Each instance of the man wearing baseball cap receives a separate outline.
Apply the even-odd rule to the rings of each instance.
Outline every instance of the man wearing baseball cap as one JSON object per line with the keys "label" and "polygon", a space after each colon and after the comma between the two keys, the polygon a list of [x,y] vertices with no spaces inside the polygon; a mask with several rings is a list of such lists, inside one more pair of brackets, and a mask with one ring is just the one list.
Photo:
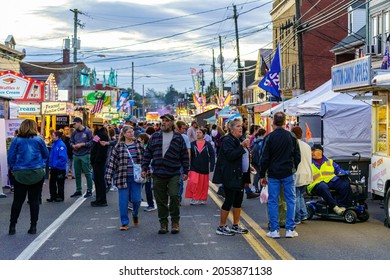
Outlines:
{"label": "man wearing baseball cap", "polygon": [[75,129],[71,136],[70,141],[70,145],[73,150],[73,159],[75,172],[76,184],[76,192],[70,196],[73,197],[77,197],[82,195],[81,174],[83,170],[86,178],[87,184],[87,191],[84,197],[88,197],[92,196],[92,187],[91,166],[90,157],[91,149],[93,145],[93,140],[92,131],[87,127],[83,126],[83,122],[81,118],[75,117],[73,120],[73,126]]}
{"label": "man wearing baseball cap", "polygon": [[[348,172],[343,170],[338,164],[331,159],[329,159],[323,155],[323,147],[319,144],[314,144],[312,147],[312,164],[313,182],[307,186],[307,193],[309,194],[313,192],[321,196],[335,213],[342,216],[349,202],[351,189],[348,181],[342,178],[337,176],[337,174],[348,174]],[[331,194],[330,190],[335,190],[338,194],[336,200]]]}
{"label": "man wearing baseball cap", "polygon": [[[189,168],[189,157],[187,148],[184,139],[180,133],[174,131],[174,116],[170,114],[165,114],[160,117],[161,121],[161,130],[158,131],[151,135],[146,148],[142,162],[142,177],[146,178],[146,173],[150,164],[153,170],[152,176],[153,180],[154,193],[157,205],[160,227],[159,234],[165,234],[169,232],[168,227],[168,217],[171,216],[171,233],[175,234],[179,233],[180,209],[179,193],[180,185],[180,176],[185,180],[187,180]],[[181,175],[181,167],[184,173]]]}

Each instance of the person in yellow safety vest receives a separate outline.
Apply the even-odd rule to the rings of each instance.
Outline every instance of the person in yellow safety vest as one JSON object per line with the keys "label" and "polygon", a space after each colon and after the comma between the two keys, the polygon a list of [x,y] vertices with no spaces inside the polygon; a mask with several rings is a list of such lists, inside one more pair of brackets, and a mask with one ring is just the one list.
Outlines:
{"label": "person in yellow safety vest", "polygon": [[[350,196],[351,190],[349,182],[343,178],[336,176],[339,174],[349,174],[349,172],[344,170],[336,163],[331,159],[326,158],[323,154],[323,147],[319,144],[314,144],[312,147],[312,163],[313,181],[307,188],[307,192],[317,194],[321,196],[335,213],[342,216],[350,202]],[[336,199],[331,195],[330,190],[335,190],[337,194]]]}

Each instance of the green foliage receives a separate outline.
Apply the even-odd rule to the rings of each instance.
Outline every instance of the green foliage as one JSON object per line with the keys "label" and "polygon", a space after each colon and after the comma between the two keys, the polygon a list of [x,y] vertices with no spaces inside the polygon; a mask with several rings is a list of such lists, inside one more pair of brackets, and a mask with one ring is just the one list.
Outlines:
{"label": "green foliage", "polygon": [[164,98],[164,104],[167,105],[171,105],[175,103],[175,101],[179,96],[179,94],[177,90],[171,85],[167,90],[166,94]]}

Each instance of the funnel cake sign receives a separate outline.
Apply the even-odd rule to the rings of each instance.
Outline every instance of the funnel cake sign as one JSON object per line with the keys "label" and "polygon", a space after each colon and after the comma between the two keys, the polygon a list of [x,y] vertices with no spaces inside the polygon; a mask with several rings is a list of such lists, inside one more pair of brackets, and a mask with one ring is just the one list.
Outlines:
{"label": "funnel cake sign", "polygon": [[9,70],[0,73],[0,96],[16,100],[25,101],[43,101],[44,97],[44,83],[31,78]]}

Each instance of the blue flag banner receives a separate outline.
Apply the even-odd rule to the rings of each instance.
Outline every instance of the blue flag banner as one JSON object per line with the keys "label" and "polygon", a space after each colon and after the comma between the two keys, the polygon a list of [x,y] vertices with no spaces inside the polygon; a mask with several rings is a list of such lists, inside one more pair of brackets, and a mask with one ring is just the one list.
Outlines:
{"label": "blue flag banner", "polygon": [[258,86],[271,94],[275,97],[281,100],[280,87],[279,89],[280,81],[280,75],[282,67],[281,66],[280,44],[278,43],[275,54],[273,59],[269,70],[264,77],[260,82]]}
{"label": "blue flag banner", "polygon": [[128,100],[129,94],[128,92],[122,92],[122,93],[117,103],[117,111],[119,112],[122,106],[123,107],[124,107],[124,103]]}

